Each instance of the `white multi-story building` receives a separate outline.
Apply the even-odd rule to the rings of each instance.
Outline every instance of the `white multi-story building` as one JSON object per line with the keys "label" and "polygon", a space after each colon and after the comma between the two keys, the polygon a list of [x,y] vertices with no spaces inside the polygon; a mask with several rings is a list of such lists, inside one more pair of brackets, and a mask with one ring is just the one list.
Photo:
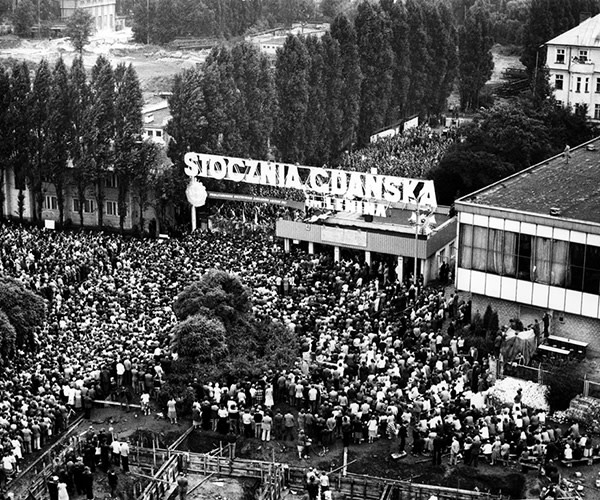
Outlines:
{"label": "white multi-story building", "polygon": [[588,116],[593,120],[600,121],[600,14],[584,20],[581,24],[545,43],[547,50],[546,65],[549,71],[550,83],[554,90],[554,95],[559,104],[566,106],[586,105]]}

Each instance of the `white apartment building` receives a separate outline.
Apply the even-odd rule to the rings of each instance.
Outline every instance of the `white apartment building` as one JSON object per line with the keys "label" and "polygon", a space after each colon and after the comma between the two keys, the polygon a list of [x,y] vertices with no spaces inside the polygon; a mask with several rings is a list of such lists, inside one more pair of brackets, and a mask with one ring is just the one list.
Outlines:
{"label": "white apartment building", "polygon": [[592,120],[600,122],[600,14],[585,20],[579,25],[545,43],[547,50],[546,65],[548,69],[550,78],[550,84],[554,89],[555,98],[561,105],[574,107],[578,104],[587,106],[588,115]]}

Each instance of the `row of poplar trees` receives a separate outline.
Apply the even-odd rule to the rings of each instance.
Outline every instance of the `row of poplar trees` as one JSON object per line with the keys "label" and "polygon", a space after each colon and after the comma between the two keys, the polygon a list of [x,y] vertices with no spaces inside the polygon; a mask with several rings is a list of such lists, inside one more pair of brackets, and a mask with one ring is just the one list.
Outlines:
{"label": "row of poplar trees", "polygon": [[[118,177],[120,224],[122,229],[127,208],[128,193],[133,181],[141,192],[147,184],[147,170],[156,154],[154,146],[141,141],[142,125],[141,110],[143,102],[138,77],[133,67],[120,64],[114,70],[106,57],[100,56],[93,67],[89,82],[81,58],[76,58],[69,70],[61,58],[51,67],[45,59],[40,62],[31,79],[30,69],[25,61],[6,68],[0,68],[0,153],[0,179],[4,179],[4,170],[8,168],[14,172],[16,186],[19,190],[19,218],[23,217],[25,200],[24,189],[29,188],[33,196],[32,219],[40,222],[44,193],[44,180],[55,185],[61,225],[64,221],[65,195],[68,188],[76,192],[79,200],[79,218],[82,226],[85,201],[91,197],[97,202],[98,224],[102,228],[106,178],[114,174]],[[4,186],[0,186],[0,211],[5,197]]]}
{"label": "row of poplar trees", "polygon": [[477,12],[468,18],[484,27],[477,31],[467,22],[464,37],[466,64],[460,65],[459,35],[453,25],[451,13],[443,2],[408,0],[404,3],[384,0],[379,4],[361,3],[353,23],[344,15],[338,15],[322,38],[289,36],[276,58],[274,72],[270,67],[271,63],[248,43],[237,44],[231,49],[221,47],[213,50],[202,69],[186,71],[176,78],[170,103],[173,119],[169,132],[176,140],[181,154],[189,149],[200,152],[221,153],[244,157],[265,158],[271,153],[277,160],[314,164],[335,164],[343,152],[354,146],[364,146],[376,130],[415,113],[426,117],[443,113],[461,67],[468,102],[475,102],[473,96],[489,77],[493,66],[490,53],[491,41]]}

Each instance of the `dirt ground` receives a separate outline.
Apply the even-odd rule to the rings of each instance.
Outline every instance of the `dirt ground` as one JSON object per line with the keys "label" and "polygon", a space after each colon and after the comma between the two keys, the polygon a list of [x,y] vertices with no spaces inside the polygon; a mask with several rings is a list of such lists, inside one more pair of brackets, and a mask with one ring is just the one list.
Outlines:
{"label": "dirt ground", "polygon": [[[109,59],[114,68],[119,63],[132,64],[136,70],[146,99],[154,94],[171,91],[173,78],[178,73],[203,62],[208,54],[208,50],[198,51],[170,51],[157,46],[149,46],[133,43],[131,29],[127,29],[113,33],[105,33],[94,36],[85,48],[83,55],[84,66],[87,70],[91,70],[98,56],[102,54]],[[36,63],[45,58],[52,65],[60,56],[69,67],[77,55],[70,42],[64,38],[48,40],[20,40],[12,36],[2,36],[0,40],[0,61],[10,58]]]}

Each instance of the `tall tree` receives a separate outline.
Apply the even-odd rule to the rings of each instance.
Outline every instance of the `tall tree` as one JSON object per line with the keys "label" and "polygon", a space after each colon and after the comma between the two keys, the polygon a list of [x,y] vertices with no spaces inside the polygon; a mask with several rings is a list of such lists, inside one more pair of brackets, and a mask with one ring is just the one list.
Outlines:
{"label": "tall tree", "polygon": [[75,49],[82,56],[84,46],[88,44],[93,28],[93,18],[89,11],[80,8],[76,8],[72,14],[67,20],[67,28],[65,34],[69,38]]}
{"label": "tall tree", "polygon": [[244,157],[259,158],[267,158],[269,140],[272,132],[276,103],[272,73],[269,67],[269,61],[260,53],[259,49],[251,44],[244,42],[234,46],[231,51],[233,68],[233,77],[240,96],[243,109],[242,115],[237,117],[237,124],[240,131],[240,147]]}
{"label": "tall tree", "polygon": [[120,230],[124,231],[124,223],[126,214],[129,207],[127,203],[131,182],[135,174],[134,167],[136,166],[137,144],[141,140],[142,126],[142,119],[141,112],[143,101],[139,80],[131,63],[129,66],[119,65],[115,71],[117,77],[116,88],[115,111],[114,167],[114,171],[118,179],[118,198],[119,220]]}
{"label": "tall tree", "polygon": [[[145,235],[145,211],[150,205],[150,199],[154,186],[154,182],[157,176],[161,156],[166,157],[165,151],[160,148],[157,144],[151,141],[143,141],[136,145],[132,169],[133,173],[132,182],[132,187],[135,193],[139,214],[138,225],[141,235]],[[133,207],[132,209],[132,221],[133,219]]]}
{"label": "tall tree", "polygon": [[0,141],[0,219],[4,219],[4,204],[6,197],[4,181],[6,168],[10,163],[12,152],[12,125],[10,117],[11,93],[10,77],[8,71],[0,66],[0,136],[6,139]]}
{"label": "tall tree", "polygon": [[523,51],[521,57],[521,61],[525,66],[531,76],[545,64],[546,50],[542,45],[553,37],[556,33],[554,31],[554,23],[552,17],[552,13],[549,9],[548,0],[531,0],[529,16],[524,32]]}
{"label": "tall tree", "polygon": [[73,162],[73,179],[77,192],[79,220],[81,227],[84,223],[84,210],[90,179],[87,167],[87,157],[86,150],[87,144],[84,139],[88,125],[88,109],[90,105],[91,96],[89,86],[87,80],[82,58],[74,58],[69,75],[69,91],[71,96],[72,110],[72,126],[71,130],[72,136],[70,142],[70,156]]}
{"label": "tall tree", "polygon": [[305,39],[310,65],[307,76],[308,90],[308,100],[304,131],[305,139],[304,143],[305,153],[305,162],[311,165],[319,164],[326,156],[326,146],[327,132],[325,128],[326,122],[326,116],[325,112],[326,102],[326,97],[324,77],[325,68],[324,64],[323,49],[320,41],[317,37],[310,36]]}
{"label": "tall tree", "polygon": [[42,186],[45,166],[44,161],[45,145],[48,139],[49,129],[48,119],[50,110],[49,107],[50,96],[52,91],[52,74],[47,61],[43,58],[38,67],[33,82],[31,97],[31,111],[30,120],[32,131],[33,144],[32,151],[32,156],[28,171],[28,179],[34,201],[32,213],[32,217],[34,222],[41,220],[42,203],[43,199]]}
{"label": "tall tree", "polygon": [[327,32],[321,39],[323,58],[323,75],[322,79],[324,91],[324,100],[323,109],[325,122],[323,131],[324,153],[322,160],[329,164],[336,162],[340,156],[344,147],[343,138],[343,103],[347,97],[343,94],[344,82],[343,77],[342,56],[339,43]]}
{"label": "tall tree", "polygon": [[13,24],[15,33],[20,36],[30,36],[31,29],[37,21],[36,8],[34,4],[31,0],[23,0],[18,2],[13,14]]}
{"label": "tall tree", "polygon": [[394,57],[390,44],[391,34],[389,19],[379,6],[364,1],[359,5],[355,25],[360,57],[361,71],[364,77],[361,90],[361,104],[358,129],[358,144],[363,145],[367,144],[372,133],[383,126],[390,102],[392,81],[392,72]]}
{"label": "tall tree", "polygon": [[217,153],[229,152],[231,154],[239,154],[239,148],[242,141],[240,130],[237,125],[237,115],[242,112],[243,104],[241,97],[235,86],[232,57],[230,51],[223,46],[213,50],[209,55],[203,68],[203,75],[202,80],[205,105],[205,114],[207,122],[206,146],[209,151]]}
{"label": "tall tree", "polygon": [[103,227],[104,204],[105,198],[105,182],[114,157],[113,141],[114,135],[115,103],[115,85],[113,71],[109,61],[103,56],[99,56],[93,68],[90,84],[91,96],[91,104],[88,110],[83,142],[85,146],[85,158],[88,163],[88,170],[91,182],[94,186],[98,217],[98,226]]}
{"label": "tall tree", "polygon": [[205,102],[202,87],[202,77],[199,71],[195,69],[188,69],[175,76],[171,95],[168,100],[172,118],[168,123],[166,131],[173,139],[169,145],[169,155],[175,163],[182,164],[184,155],[187,151],[206,152],[204,148],[207,121],[205,115]]}
{"label": "tall tree", "polygon": [[331,25],[331,36],[338,42],[340,47],[343,85],[342,90],[343,99],[341,104],[342,118],[342,129],[338,141],[343,149],[351,149],[356,140],[360,109],[361,87],[363,76],[361,71],[360,60],[355,29],[346,16],[340,14]]}
{"label": "tall tree", "polygon": [[408,105],[407,114],[420,113],[423,111],[422,105],[425,103],[425,95],[428,83],[428,73],[431,67],[430,48],[430,40],[426,29],[423,8],[419,0],[407,0],[406,5],[409,34],[410,74],[410,85],[407,100]]}
{"label": "tall tree", "polygon": [[452,90],[457,74],[458,66],[457,43],[457,35],[453,26],[450,10],[443,3],[435,3],[426,5],[426,22],[427,36],[430,41],[429,48],[429,54],[428,83],[421,109],[425,109],[428,115],[440,115],[446,108],[447,100]]}
{"label": "tall tree", "polygon": [[13,170],[15,178],[15,185],[19,191],[18,198],[18,219],[23,220],[25,209],[25,198],[24,191],[26,187],[27,175],[31,159],[31,130],[29,119],[31,108],[31,99],[30,95],[31,85],[28,66],[25,61],[13,67],[11,78],[11,86],[10,93],[11,97],[9,111],[9,120],[12,126],[10,139],[12,151],[10,164]]}
{"label": "tall tree", "polygon": [[55,187],[59,212],[59,222],[62,227],[64,223],[65,199],[65,191],[68,174],[69,151],[73,140],[73,110],[68,70],[62,58],[59,58],[54,67],[52,75],[52,87],[49,99],[48,135],[44,145],[44,161],[45,165],[44,172]]}
{"label": "tall tree", "polygon": [[491,50],[493,43],[490,31],[489,17],[486,11],[480,8],[474,8],[469,11],[465,24],[459,32],[459,84],[461,103],[462,108],[468,110],[478,108],[480,92],[491,76],[494,65]]}
{"label": "tall tree", "polygon": [[391,47],[394,53],[394,63],[391,96],[391,100],[388,112],[387,123],[392,123],[407,115],[408,95],[411,81],[409,39],[409,33],[406,9],[403,3],[390,0],[383,0],[381,3],[382,7],[387,13],[390,18],[391,38]]}
{"label": "tall tree", "polygon": [[277,120],[275,140],[276,146],[279,151],[281,160],[287,162],[303,162],[305,157],[305,149],[304,124],[307,112],[309,96],[308,75],[310,64],[307,48],[302,39],[293,35],[288,35],[283,47],[277,55],[275,78],[279,107],[279,114]]}

